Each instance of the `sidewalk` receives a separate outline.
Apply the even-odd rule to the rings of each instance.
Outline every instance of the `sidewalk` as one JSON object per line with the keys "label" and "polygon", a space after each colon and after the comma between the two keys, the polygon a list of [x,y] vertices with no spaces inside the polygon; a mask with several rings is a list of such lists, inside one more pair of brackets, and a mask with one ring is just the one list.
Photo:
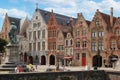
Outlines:
{"label": "sidewalk", "polygon": [[[76,66],[65,66],[65,69],[69,69],[71,71],[82,71],[87,70],[86,67]],[[38,65],[36,71],[39,72],[45,72],[47,68],[54,68],[55,70],[56,66],[52,66],[42,65]],[[97,68],[97,70],[101,70],[112,71],[120,71],[119,69],[108,68],[102,67],[101,68]],[[92,68],[91,66],[89,70],[94,70],[93,66]],[[35,69],[35,65],[33,65],[34,67]],[[64,68],[62,67],[60,66],[60,68]]]}

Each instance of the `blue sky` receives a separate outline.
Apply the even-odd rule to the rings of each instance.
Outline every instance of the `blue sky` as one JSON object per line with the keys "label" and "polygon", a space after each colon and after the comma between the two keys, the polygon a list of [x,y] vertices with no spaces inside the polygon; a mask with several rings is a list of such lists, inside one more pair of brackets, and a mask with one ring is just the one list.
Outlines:
{"label": "blue sky", "polygon": [[102,12],[107,13],[105,14],[110,14],[110,8],[113,7],[114,11],[114,16],[119,17],[120,15],[120,0],[0,0],[0,31],[1,31],[3,23],[4,17],[6,12],[8,13],[8,17],[9,16],[20,18],[25,18],[27,15],[30,20],[32,16],[36,7],[36,3],[38,3],[38,7],[41,9],[42,9],[46,10],[51,11],[52,8],[55,13],[58,13],[66,15],[73,17],[76,17],[78,12],[79,13],[82,12],[84,17],[88,20],[92,20],[93,17],[96,10],[97,9],[98,9]]}

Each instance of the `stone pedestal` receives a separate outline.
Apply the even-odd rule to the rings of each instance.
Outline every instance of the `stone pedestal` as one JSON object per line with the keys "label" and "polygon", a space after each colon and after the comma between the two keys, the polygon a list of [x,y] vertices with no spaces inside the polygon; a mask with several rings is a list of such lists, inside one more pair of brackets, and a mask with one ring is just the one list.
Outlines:
{"label": "stone pedestal", "polygon": [[5,61],[1,64],[0,69],[0,71],[14,71],[14,68],[20,63],[19,58],[19,51],[18,53],[19,48],[18,44],[11,44],[9,43],[6,48],[8,48],[6,50],[6,54]]}
{"label": "stone pedestal", "polygon": [[7,47],[6,59],[5,62],[10,62],[19,63],[19,50],[18,52],[19,48],[18,44],[8,44]]}

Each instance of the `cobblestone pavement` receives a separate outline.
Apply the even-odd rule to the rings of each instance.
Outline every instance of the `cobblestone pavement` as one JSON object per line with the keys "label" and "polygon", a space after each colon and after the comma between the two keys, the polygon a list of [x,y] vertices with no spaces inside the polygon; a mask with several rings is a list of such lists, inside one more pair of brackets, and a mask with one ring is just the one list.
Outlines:
{"label": "cobblestone pavement", "polygon": [[[90,70],[94,70],[93,67],[87,67],[73,66],[65,66],[64,69],[67,70],[73,71],[77,71]],[[55,70],[56,66],[52,66],[44,65],[37,65],[37,69],[35,64],[34,66],[33,64],[34,69],[35,67],[35,72],[46,72],[46,69],[50,68],[54,68]],[[102,68],[97,68],[97,70],[101,70],[112,71],[120,71],[120,69],[109,68],[101,67]],[[0,74],[7,73],[9,73],[9,71],[0,71]],[[60,66],[61,70],[62,69],[64,68]]]}
{"label": "cobblestone pavement", "polygon": [[[77,71],[90,70],[94,70],[94,68],[92,67],[84,67],[76,66],[78,67],[74,66],[66,66],[64,69],[72,71]],[[50,66],[44,65],[46,66],[43,65],[39,66],[41,65],[37,66],[37,70],[35,64],[34,66],[35,70],[38,72],[45,72],[47,68],[54,68],[55,70],[56,66]],[[97,68],[97,70],[101,70],[112,71],[120,71],[120,69],[109,68],[101,67],[102,68]],[[60,66],[61,70],[62,69],[64,68]]]}

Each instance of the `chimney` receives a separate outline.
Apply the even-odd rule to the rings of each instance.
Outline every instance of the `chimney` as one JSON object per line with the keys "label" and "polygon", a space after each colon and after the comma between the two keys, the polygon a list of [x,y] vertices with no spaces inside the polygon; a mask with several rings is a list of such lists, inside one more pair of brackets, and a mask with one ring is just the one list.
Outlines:
{"label": "chimney", "polygon": [[110,25],[112,28],[113,24],[113,7],[111,7],[110,14]]}
{"label": "chimney", "polygon": [[99,12],[99,9],[97,9],[97,12]]}
{"label": "chimney", "polygon": [[77,17],[79,18],[82,14],[83,13],[77,13]]}

